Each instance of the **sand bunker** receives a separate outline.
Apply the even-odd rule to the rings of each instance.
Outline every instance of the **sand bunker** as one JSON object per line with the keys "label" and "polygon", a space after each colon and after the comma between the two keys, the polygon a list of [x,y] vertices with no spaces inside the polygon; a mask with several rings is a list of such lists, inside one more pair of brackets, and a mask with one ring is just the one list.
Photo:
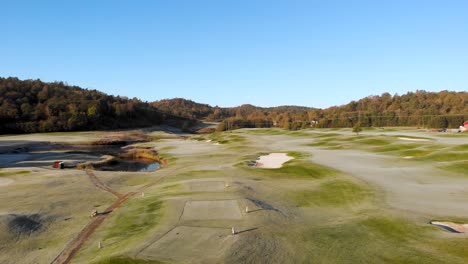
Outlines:
{"label": "sand bunker", "polygon": [[234,220],[241,219],[242,216],[237,200],[222,200],[218,201],[190,201],[186,202],[183,213],[182,218],[184,220]]}
{"label": "sand bunker", "polygon": [[399,137],[398,138],[398,139],[408,141],[430,141],[429,139],[415,138]]}
{"label": "sand bunker", "polygon": [[142,251],[138,256],[139,258],[165,260],[171,262],[192,262],[196,259],[198,263],[220,263],[219,259],[223,254],[236,240],[238,236],[231,236],[231,228],[216,228],[198,227],[178,226],[170,231],[160,239]]}
{"label": "sand bunker", "polygon": [[190,190],[194,192],[201,192],[220,191],[224,191],[226,187],[225,186],[225,182],[219,181],[204,181],[200,182],[194,182],[190,183]]}
{"label": "sand bunker", "polygon": [[438,226],[443,228],[449,231],[457,233],[467,233],[468,231],[468,224],[459,224],[451,222],[433,221],[431,221],[430,224]]}
{"label": "sand bunker", "polygon": [[272,153],[266,156],[260,156],[256,164],[257,167],[264,168],[281,168],[282,164],[292,159],[294,159],[285,153]]}

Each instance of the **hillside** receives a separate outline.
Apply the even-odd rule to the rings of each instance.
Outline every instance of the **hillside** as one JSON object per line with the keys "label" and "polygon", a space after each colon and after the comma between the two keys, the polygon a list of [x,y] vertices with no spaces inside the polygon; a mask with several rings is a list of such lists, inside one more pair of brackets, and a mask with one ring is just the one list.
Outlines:
{"label": "hillside", "polygon": [[379,96],[370,96],[344,105],[320,109],[298,106],[284,106],[264,108],[247,104],[236,107],[226,108],[199,103],[181,98],[168,99],[147,103],[135,98],[131,99],[125,97],[111,96],[96,90],[89,90],[59,82],[46,83],[39,80],[22,80],[11,78],[0,78],[0,133],[19,133],[108,129],[143,127],[166,123],[186,129],[197,120],[221,122],[217,130],[221,131],[229,129],[276,126],[294,130],[312,126],[319,127],[352,127],[358,123],[364,127],[401,126],[412,126],[438,128],[444,127],[455,128],[468,119],[468,92],[453,92],[447,91],[435,92],[417,91],[401,95],[385,93]]}
{"label": "hillside", "polygon": [[19,133],[67,131],[142,127],[163,124],[172,116],[163,113],[149,104],[135,98],[131,99],[117,96],[111,96],[95,90],[88,90],[75,86],[71,86],[61,82],[46,83],[39,80],[20,80],[16,78],[0,78],[0,133]]}
{"label": "hillside", "polygon": [[314,113],[313,118],[319,119],[324,127],[352,127],[357,121],[363,126],[371,127],[392,126],[411,126],[439,128],[446,127],[456,128],[462,124],[464,120],[468,120],[468,92],[453,92],[444,90],[440,92],[427,92],[420,89],[415,92],[409,92],[403,95],[397,95],[391,96],[388,92],[378,96],[369,96],[360,100],[351,102],[345,105],[336,107],[331,107]]}
{"label": "hillside", "polygon": [[157,107],[173,114],[210,121],[223,121],[218,130],[234,129],[245,127],[266,127],[277,126],[295,130],[308,127],[313,123],[318,127],[351,127],[358,123],[365,127],[398,126],[413,126],[438,128],[445,127],[456,128],[468,119],[468,93],[444,91],[438,92],[428,92],[419,90],[402,95],[385,93],[379,96],[371,96],[340,106],[335,106],[324,109],[318,109],[296,106],[286,106],[263,108],[250,105],[243,105],[238,107],[228,108],[212,107],[206,104],[199,104],[192,101],[179,98],[175,99],[168,99],[152,103]]}

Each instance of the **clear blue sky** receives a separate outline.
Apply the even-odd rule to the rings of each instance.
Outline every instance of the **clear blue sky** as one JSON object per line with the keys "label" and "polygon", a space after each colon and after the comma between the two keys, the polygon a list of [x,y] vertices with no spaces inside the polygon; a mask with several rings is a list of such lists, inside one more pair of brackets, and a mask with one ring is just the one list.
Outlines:
{"label": "clear blue sky", "polygon": [[56,80],[117,95],[140,98],[145,101],[181,97],[212,105],[233,106],[248,103],[261,106],[298,105],[325,107],[344,104],[369,95],[378,95],[384,92],[401,94],[419,89],[430,91],[449,90],[468,91],[468,1],[432,0],[351,1],[347,0],[294,1],[216,0],[116,1],[90,1],[6,0],[1,2],[0,77],[14,76],[24,79]]}

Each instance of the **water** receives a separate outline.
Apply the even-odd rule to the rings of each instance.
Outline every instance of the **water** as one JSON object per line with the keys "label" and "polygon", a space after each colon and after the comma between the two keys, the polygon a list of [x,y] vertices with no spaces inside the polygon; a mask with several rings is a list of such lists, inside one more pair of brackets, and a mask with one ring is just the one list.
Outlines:
{"label": "water", "polygon": [[139,172],[149,172],[157,170],[161,166],[160,163],[156,162],[154,163],[149,164],[146,168],[140,169]]}
{"label": "water", "polygon": [[95,169],[106,171],[121,171],[142,172],[149,172],[157,170],[160,166],[160,163],[156,162],[152,160],[121,160],[113,162],[109,164],[103,165]]}

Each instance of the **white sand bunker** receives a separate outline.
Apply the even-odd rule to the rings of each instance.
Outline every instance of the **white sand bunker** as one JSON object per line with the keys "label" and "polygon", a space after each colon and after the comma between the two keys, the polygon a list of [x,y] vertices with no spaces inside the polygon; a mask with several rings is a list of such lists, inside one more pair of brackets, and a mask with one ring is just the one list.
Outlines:
{"label": "white sand bunker", "polygon": [[257,167],[264,168],[281,168],[282,164],[288,161],[293,159],[294,158],[289,156],[285,153],[272,153],[266,156],[260,156],[256,164]]}
{"label": "white sand bunker", "polygon": [[236,220],[242,218],[242,214],[239,207],[237,200],[221,200],[219,201],[190,201],[186,202],[183,213],[182,218],[184,220]]}
{"label": "white sand bunker", "polygon": [[429,139],[415,138],[399,137],[398,138],[398,139],[408,141],[430,141]]}
{"label": "white sand bunker", "polygon": [[200,192],[219,191],[224,191],[226,187],[225,186],[225,182],[221,181],[202,181],[198,182],[191,182],[190,185],[190,190],[194,192]]}
{"label": "white sand bunker", "polygon": [[237,239],[237,236],[232,236],[230,228],[216,228],[198,227],[178,226],[170,231],[160,239],[142,251],[138,256],[139,258],[163,260],[170,262],[181,262],[185,263],[192,262],[196,259],[198,263],[221,263],[219,258],[223,256],[223,252],[230,248]]}
{"label": "white sand bunker", "polygon": [[0,178],[0,187],[9,185],[13,183],[14,181],[14,180],[7,178]]}
{"label": "white sand bunker", "polygon": [[459,224],[451,222],[433,221],[431,221],[430,224],[438,226],[443,228],[452,232],[461,233],[467,233],[468,231],[468,224]]}

